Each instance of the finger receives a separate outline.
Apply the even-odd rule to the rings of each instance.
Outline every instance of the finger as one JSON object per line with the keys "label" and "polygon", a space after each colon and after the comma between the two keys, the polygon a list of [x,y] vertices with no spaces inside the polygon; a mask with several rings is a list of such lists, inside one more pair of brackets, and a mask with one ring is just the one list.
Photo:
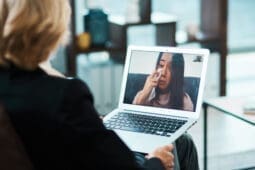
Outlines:
{"label": "finger", "polygon": [[155,70],[148,76],[152,78],[155,76],[156,72]]}
{"label": "finger", "polygon": [[173,170],[174,169],[174,165],[166,165],[165,168],[167,170]]}
{"label": "finger", "polygon": [[153,80],[151,83],[153,87],[156,87],[158,85],[158,81],[157,80]]}
{"label": "finger", "polygon": [[152,74],[151,74],[154,79],[158,79],[160,74],[160,73],[155,70]]}
{"label": "finger", "polygon": [[152,75],[154,75],[158,73],[157,70],[154,70],[152,73]]}
{"label": "finger", "polygon": [[168,151],[172,151],[174,148],[173,144],[171,144],[163,146],[164,149]]}
{"label": "finger", "polygon": [[173,169],[174,167],[174,162],[173,161],[166,166],[168,170],[169,169]]}
{"label": "finger", "polygon": [[164,164],[168,166],[169,167],[173,167],[174,165],[174,155],[169,152],[167,154],[166,152],[166,156],[165,154],[163,158],[164,158]]}
{"label": "finger", "polygon": [[146,159],[150,159],[150,158],[154,157],[154,154],[150,153],[146,155],[145,156]]}

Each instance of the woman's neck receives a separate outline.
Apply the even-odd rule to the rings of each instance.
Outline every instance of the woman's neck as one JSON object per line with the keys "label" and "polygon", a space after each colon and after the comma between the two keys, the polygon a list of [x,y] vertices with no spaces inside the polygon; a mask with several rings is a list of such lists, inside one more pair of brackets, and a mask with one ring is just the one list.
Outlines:
{"label": "woman's neck", "polygon": [[167,94],[170,93],[169,88],[163,89],[163,90],[158,88],[158,91],[156,91],[160,94],[159,95],[163,94]]}

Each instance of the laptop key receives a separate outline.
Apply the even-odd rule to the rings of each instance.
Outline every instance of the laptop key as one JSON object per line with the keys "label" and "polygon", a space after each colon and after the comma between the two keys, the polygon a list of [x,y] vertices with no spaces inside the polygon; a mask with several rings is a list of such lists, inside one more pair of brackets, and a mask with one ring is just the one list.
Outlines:
{"label": "laptop key", "polygon": [[119,129],[129,131],[138,132],[142,132],[142,130],[138,128],[128,127],[126,127],[124,126]]}
{"label": "laptop key", "polygon": [[157,136],[158,135],[161,135],[165,133],[162,131],[156,131]]}

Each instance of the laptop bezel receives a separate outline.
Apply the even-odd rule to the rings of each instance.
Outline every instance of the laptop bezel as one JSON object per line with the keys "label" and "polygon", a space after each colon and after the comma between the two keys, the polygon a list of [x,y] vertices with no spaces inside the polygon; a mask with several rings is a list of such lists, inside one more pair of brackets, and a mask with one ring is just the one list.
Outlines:
{"label": "laptop bezel", "polygon": [[[120,96],[119,101],[118,108],[125,110],[127,110],[137,112],[146,112],[150,113],[159,114],[163,116],[172,116],[187,117],[195,119],[198,119],[200,114],[202,102],[203,94],[205,83],[205,77],[206,73],[209,54],[209,50],[207,49],[192,49],[176,47],[160,46],[143,46],[129,45],[127,50],[124,69],[123,74]],[[136,50],[143,51],[162,52],[177,53],[199,55],[203,57],[203,63],[198,93],[196,109],[195,112],[186,111],[182,110],[167,109],[163,108],[157,108],[149,106],[145,106],[129,104],[124,103],[124,99],[126,86],[129,70],[132,51],[138,51]]]}

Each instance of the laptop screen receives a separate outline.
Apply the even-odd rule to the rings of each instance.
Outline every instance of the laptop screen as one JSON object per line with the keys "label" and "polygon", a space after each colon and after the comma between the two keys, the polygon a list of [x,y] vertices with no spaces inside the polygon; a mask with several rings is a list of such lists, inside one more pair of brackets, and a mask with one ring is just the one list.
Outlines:
{"label": "laptop screen", "polygon": [[172,52],[146,51],[142,50],[132,50],[129,61],[128,71],[124,95],[124,103],[127,104],[174,109],[195,112],[197,104],[198,93],[199,91],[200,79],[203,67],[203,55],[192,54],[188,53]]}

